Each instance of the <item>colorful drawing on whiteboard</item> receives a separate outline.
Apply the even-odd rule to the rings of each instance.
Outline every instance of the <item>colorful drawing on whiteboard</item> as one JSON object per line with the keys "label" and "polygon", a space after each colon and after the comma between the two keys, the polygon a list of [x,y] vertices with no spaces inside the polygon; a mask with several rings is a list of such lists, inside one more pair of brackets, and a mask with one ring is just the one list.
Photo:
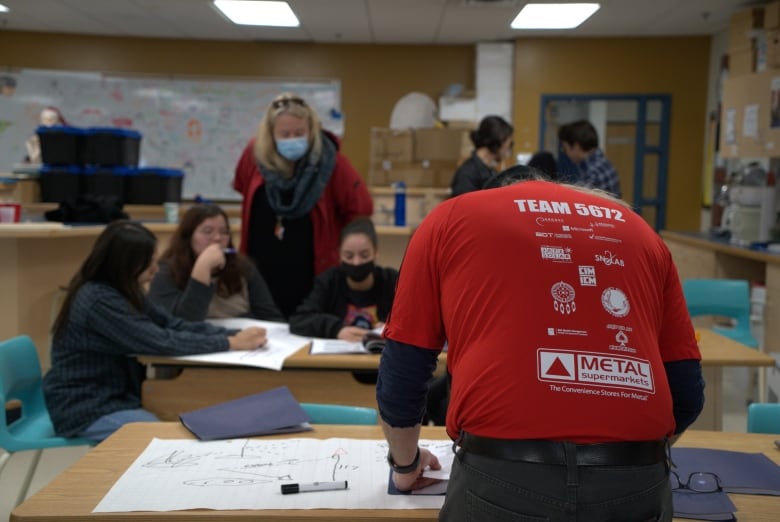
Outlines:
{"label": "colorful drawing on whiteboard", "polygon": [[41,109],[47,106],[60,107],[70,124],[78,127],[113,126],[134,129],[142,133],[140,157],[141,166],[155,166],[185,170],[183,196],[188,199],[196,194],[215,200],[238,200],[241,196],[231,188],[234,167],[247,142],[254,134],[267,105],[279,92],[292,91],[306,98],[318,112],[325,128],[334,130],[344,124],[330,115],[340,113],[340,82],[327,80],[311,81],[294,81],[254,78],[199,80],[170,78],[111,76],[94,73],[25,69],[2,74],[14,78],[13,94],[0,96],[0,119],[3,123],[0,142],[0,172],[10,172],[25,156],[25,142],[35,131]]}

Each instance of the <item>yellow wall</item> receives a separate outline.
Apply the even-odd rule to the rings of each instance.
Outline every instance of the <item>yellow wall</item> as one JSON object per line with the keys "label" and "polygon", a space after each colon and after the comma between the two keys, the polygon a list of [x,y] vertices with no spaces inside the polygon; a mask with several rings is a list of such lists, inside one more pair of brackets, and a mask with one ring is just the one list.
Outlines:
{"label": "yellow wall", "polygon": [[514,106],[515,138],[516,148],[535,151],[538,147],[540,103],[542,94],[593,94],[648,93],[672,95],[666,229],[698,230],[701,198],[701,180],[708,72],[710,37],[681,37],[677,38],[628,38],[558,39],[519,39],[515,44]]}
{"label": "yellow wall", "polygon": [[[303,79],[336,79],[341,81],[342,103],[346,126],[343,150],[364,177],[368,176],[370,127],[387,127],[395,103],[404,95],[412,91],[425,93],[436,101],[449,84],[458,83],[474,88],[475,48],[471,45],[371,45],[238,42],[100,37],[46,33],[0,31],[0,66],[95,71],[110,73],[140,73],[209,76],[246,76]],[[231,173],[235,165],[225,165],[226,170]]]}
{"label": "yellow wall", "polygon": [[[373,126],[387,126],[394,103],[410,90],[426,93],[436,100],[448,84],[457,83],[474,88],[475,48],[470,45],[372,45],[242,42],[121,38],[5,31],[0,31],[0,62],[1,66],[97,71],[119,73],[143,73],[212,76],[242,76],[340,79],[342,87],[342,105],[346,118],[345,152],[363,175],[368,173],[369,129]],[[698,230],[701,184],[702,158],[710,37],[686,37],[682,38],[521,39],[516,41],[514,117],[518,150],[537,149],[541,95],[559,93],[667,93],[672,95],[667,228]],[[234,165],[225,165],[231,173]]]}

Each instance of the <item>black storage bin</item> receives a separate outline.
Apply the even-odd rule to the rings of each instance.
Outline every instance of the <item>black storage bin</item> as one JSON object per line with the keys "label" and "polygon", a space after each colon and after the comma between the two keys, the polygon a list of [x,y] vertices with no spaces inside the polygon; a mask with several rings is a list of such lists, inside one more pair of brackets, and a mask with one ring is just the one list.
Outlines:
{"label": "black storage bin", "polygon": [[125,199],[125,194],[126,178],[134,173],[137,169],[130,167],[99,167],[92,166],[83,168],[82,189],[83,194],[116,195],[123,203]]}
{"label": "black storage bin", "polygon": [[138,131],[127,129],[108,127],[92,127],[85,130],[85,154],[84,161],[85,165],[104,166],[121,166],[134,167],[138,166],[141,135]]}
{"label": "black storage bin", "polygon": [[52,127],[40,126],[35,130],[40,142],[41,152],[41,160],[44,164],[55,165],[82,165],[84,158],[84,141],[85,133],[84,129],[74,127],[57,125]]}
{"label": "black storage bin", "polygon": [[141,204],[158,205],[167,202],[180,202],[181,198],[184,173],[183,170],[158,167],[147,167],[137,169],[131,174],[126,177],[126,204]]}
{"label": "black storage bin", "polygon": [[81,192],[82,172],[82,168],[77,165],[42,165],[40,172],[39,180],[41,196],[41,201],[46,202],[54,202],[59,203],[66,200],[70,200],[75,201]]}

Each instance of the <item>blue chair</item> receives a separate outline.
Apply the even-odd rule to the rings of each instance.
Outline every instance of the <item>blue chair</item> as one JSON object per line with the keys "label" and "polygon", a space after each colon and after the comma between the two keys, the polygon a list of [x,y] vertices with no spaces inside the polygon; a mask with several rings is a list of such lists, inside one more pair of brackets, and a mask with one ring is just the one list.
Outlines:
{"label": "blue chair", "polygon": [[17,452],[29,450],[36,451],[22,484],[22,488],[14,506],[20,504],[26,496],[33,476],[36,470],[43,449],[68,446],[91,445],[90,441],[83,439],[56,437],[43,395],[41,369],[36,348],[30,337],[20,336],[0,343],[0,405],[4,406],[10,401],[18,401],[21,405],[21,415],[9,424],[4,413],[0,419],[0,449],[6,450],[0,458],[0,476],[11,455]]}
{"label": "blue chair", "polygon": [[312,424],[331,424],[354,425],[377,425],[378,419],[377,411],[373,408],[339,405],[304,403],[300,403],[303,410],[310,416]]}
{"label": "blue chair", "polygon": [[780,434],[780,403],[753,403],[748,406],[747,419],[747,433],[754,433]]}
{"label": "blue chair", "polygon": [[746,280],[726,279],[685,279],[682,284],[688,310],[691,317],[710,315],[730,318],[734,323],[733,327],[714,326],[713,331],[753,348],[758,348],[759,343],[751,333],[750,324],[750,315],[751,309],[749,284]]}

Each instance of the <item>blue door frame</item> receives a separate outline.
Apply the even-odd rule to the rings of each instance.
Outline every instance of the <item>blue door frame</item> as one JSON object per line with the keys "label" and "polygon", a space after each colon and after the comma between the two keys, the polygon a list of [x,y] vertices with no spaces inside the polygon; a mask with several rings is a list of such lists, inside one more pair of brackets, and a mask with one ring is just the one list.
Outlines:
{"label": "blue door frame", "polygon": [[[671,95],[659,94],[633,95],[627,94],[562,94],[548,95],[541,96],[540,117],[539,150],[543,150],[547,124],[545,114],[547,103],[554,101],[637,101],[635,150],[634,163],[634,183],[633,206],[641,214],[644,207],[652,206],[656,208],[655,229],[660,230],[665,228],[667,205],[669,139]],[[646,144],[647,106],[649,102],[659,102],[661,107],[659,143],[656,147]],[[645,197],[643,193],[645,175],[644,168],[644,158],[648,155],[656,155],[658,168],[656,192],[655,197]],[[558,156],[563,155],[559,144]],[[566,164],[567,157],[562,163]]]}

